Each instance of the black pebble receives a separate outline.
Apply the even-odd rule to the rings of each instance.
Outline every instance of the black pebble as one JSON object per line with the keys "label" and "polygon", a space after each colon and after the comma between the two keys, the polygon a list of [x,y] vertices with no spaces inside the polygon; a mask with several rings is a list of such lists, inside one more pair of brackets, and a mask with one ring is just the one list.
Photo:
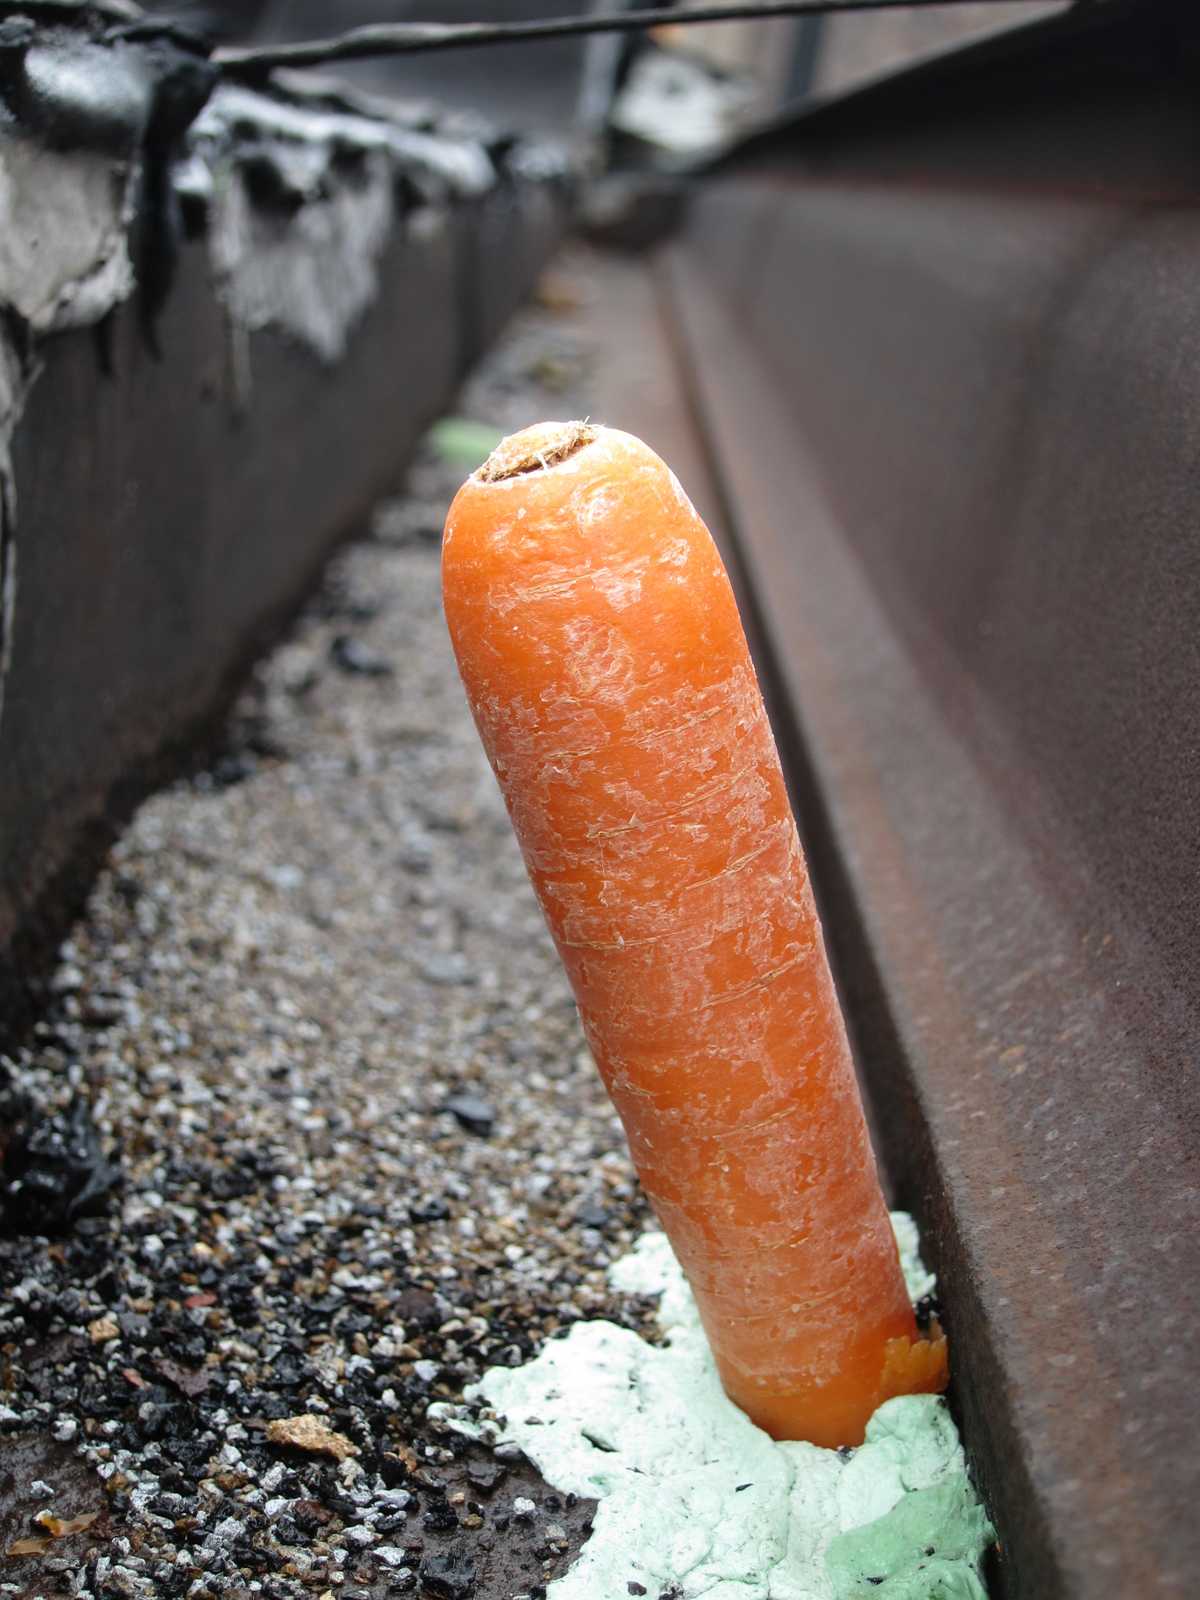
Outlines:
{"label": "black pebble", "polygon": [[391,1488],[403,1487],[407,1483],[408,1475],[406,1467],[397,1458],[384,1454],[379,1463],[379,1469],[380,1475],[386,1487]]}
{"label": "black pebble", "polygon": [[453,1114],[461,1126],[467,1131],[481,1137],[486,1137],[492,1132],[495,1121],[495,1111],[489,1103],[480,1097],[472,1094],[458,1094],[446,1101],[442,1109]]}
{"label": "black pebble", "polygon": [[422,1525],[427,1531],[443,1533],[456,1531],[459,1525],[457,1515],[445,1499],[432,1503],[422,1517]]}
{"label": "black pebble", "polygon": [[493,1461],[469,1462],[466,1471],[467,1477],[474,1486],[485,1492],[493,1491],[506,1475],[506,1469],[502,1464]]}
{"label": "black pebble", "polygon": [[335,637],[330,648],[330,656],[335,665],[347,674],[374,677],[383,677],[392,675],[394,668],[388,660],[371,652],[352,636],[343,634]]}
{"label": "black pebble", "polygon": [[409,1212],[410,1220],[415,1223],[422,1223],[439,1221],[447,1219],[450,1215],[450,1209],[445,1200],[439,1197],[434,1197],[410,1207]]}
{"label": "black pebble", "polygon": [[210,775],[213,783],[220,788],[233,787],[257,773],[258,764],[253,754],[247,751],[238,751],[224,754],[213,763]]}
{"label": "black pebble", "polygon": [[420,1571],[421,1579],[428,1592],[445,1600],[456,1600],[473,1592],[475,1581],[474,1563],[465,1551],[452,1551],[426,1555],[422,1561]]}
{"label": "black pebble", "polygon": [[921,1298],[914,1306],[914,1312],[918,1328],[923,1332],[928,1331],[931,1323],[934,1319],[940,1316],[940,1302],[936,1293],[932,1293]]}

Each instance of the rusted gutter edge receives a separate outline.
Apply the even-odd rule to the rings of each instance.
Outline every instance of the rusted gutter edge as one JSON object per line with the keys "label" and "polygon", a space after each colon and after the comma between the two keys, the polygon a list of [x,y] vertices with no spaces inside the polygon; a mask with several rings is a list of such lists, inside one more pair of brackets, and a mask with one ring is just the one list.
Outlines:
{"label": "rusted gutter edge", "polygon": [[[1058,14],[993,30],[975,39],[938,50],[913,62],[877,73],[847,89],[813,95],[772,115],[723,151],[696,164],[693,176],[731,176],[746,168],[760,173],[776,164],[807,160],[842,164],[861,147],[875,158],[890,159],[874,145],[881,131],[897,139],[904,153],[911,138],[942,116],[988,102],[999,92],[1012,138],[1020,145],[1022,105],[1050,90],[1061,93],[1116,62],[1131,72],[1173,60],[1184,70],[1192,51],[1183,42],[1195,36],[1195,18],[1180,0],[1078,0]],[[1053,166],[1058,153],[1052,148],[1045,153]]]}

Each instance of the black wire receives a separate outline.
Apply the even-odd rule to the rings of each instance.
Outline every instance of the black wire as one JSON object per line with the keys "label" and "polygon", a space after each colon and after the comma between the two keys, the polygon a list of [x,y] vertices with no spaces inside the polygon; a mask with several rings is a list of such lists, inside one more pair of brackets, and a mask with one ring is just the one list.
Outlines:
{"label": "black wire", "polygon": [[[682,11],[669,6],[650,10],[510,22],[426,23],[375,24],[357,28],[331,38],[253,48],[225,47],[215,52],[215,62],[230,76],[260,77],[276,67],[303,67],[344,60],[584,35],[637,30],[667,23],[683,25],[776,17],[809,16],[974,4],[1010,4],[1013,0],[758,0],[750,5],[720,4]],[[1018,0],[1031,5],[1039,0]]]}

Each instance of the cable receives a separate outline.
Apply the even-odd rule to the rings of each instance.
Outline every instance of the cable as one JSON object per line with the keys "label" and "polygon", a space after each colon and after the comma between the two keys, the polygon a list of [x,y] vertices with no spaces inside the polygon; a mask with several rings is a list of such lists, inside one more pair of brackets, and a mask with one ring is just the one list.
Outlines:
{"label": "cable", "polygon": [[[346,60],[585,35],[639,30],[663,24],[687,25],[777,17],[796,17],[976,4],[1011,4],[1013,0],[758,0],[750,5],[720,4],[682,11],[669,6],[650,10],[510,22],[422,23],[375,24],[356,28],[336,37],[253,48],[227,47],[216,50],[214,60],[227,75],[259,79],[276,67],[305,67]],[[1027,5],[1041,0],[1017,0]]]}

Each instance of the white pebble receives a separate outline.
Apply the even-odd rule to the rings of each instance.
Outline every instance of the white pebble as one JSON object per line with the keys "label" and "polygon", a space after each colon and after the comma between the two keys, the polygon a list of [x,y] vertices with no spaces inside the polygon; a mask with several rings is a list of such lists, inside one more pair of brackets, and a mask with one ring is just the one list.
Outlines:
{"label": "white pebble", "polygon": [[389,1545],[382,1545],[376,1547],[372,1553],[375,1560],[394,1570],[404,1568],[408,1559],[407,1552],[400,1547]]}

